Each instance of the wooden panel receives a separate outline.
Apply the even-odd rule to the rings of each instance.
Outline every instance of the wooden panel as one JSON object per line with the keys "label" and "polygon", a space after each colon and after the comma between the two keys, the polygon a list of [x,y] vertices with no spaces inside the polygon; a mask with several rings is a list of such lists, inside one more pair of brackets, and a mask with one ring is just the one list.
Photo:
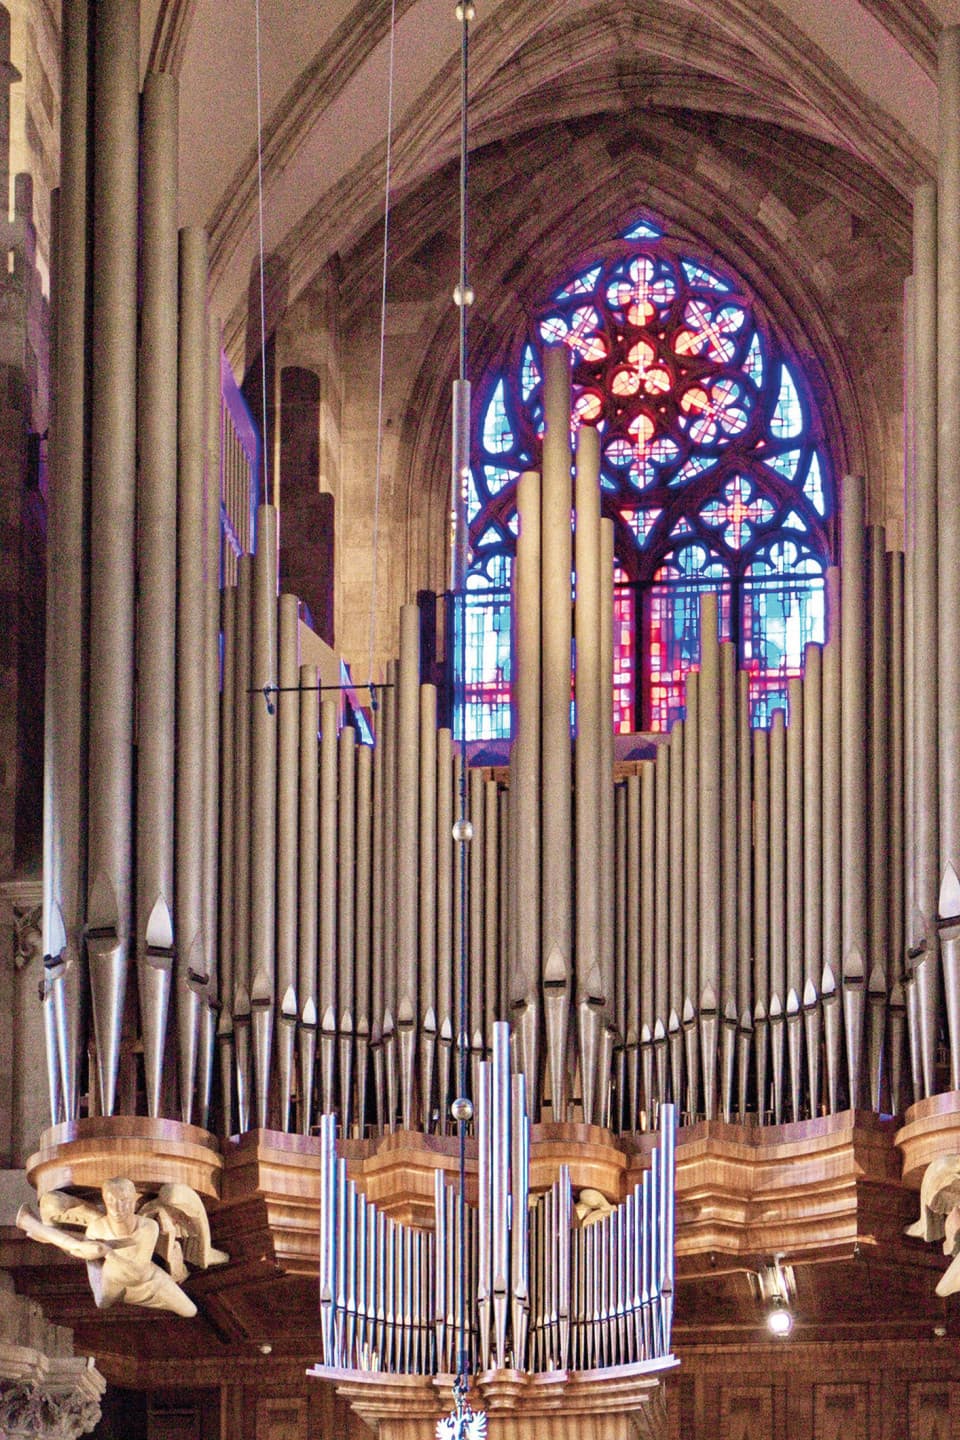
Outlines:
{"label": "wooden panel", "polygon": [[773,1392],[770,1386],[725,1386],[722,1393],[719,1440],[774,1440]]}
{"label": "wooden panel", "polygon": [[954,1412],[958,1408],[952,1401],[957,1387],[948,1383],[929,1382],[911,1384],[909,1402],[910,1440],[954,1440],[960,1433],[959,1417]]}
{"label": "wooden panel", "polygon": [[869,1440],[867,1424],[868,1408],[868,1386],[861,1384],[819,1385],[815,1387],[814,1417],[815,1421],[814,1440]]}
{"label": "wooden panel", "polygon": [[307,1404],[305,1398],[275,1399],[261,1399],[257,1400],[256,1425],[256,1440],[307,1440]]}

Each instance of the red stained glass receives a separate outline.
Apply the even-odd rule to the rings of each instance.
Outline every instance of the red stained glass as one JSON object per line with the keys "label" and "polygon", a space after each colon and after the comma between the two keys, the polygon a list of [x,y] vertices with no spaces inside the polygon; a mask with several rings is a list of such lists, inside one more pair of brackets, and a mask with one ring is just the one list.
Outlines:
{"label": "red stained glass", "polygon": [[[754,720],[765,724],[802,656],[799,640],[824,638],[823,576],[831,557],[832,484],[816,415],[807,390],[767,322],[734,279],[695,258],[646,221],[625,231],[618,251],[607,245],[552,293],[502,370],[476,389],[471,537],[480,570],[490,575],[490,556],[512,554],[516,476],[539,465],[543,427],[542,346],[563,343],[572,350],[573,400],[571,431],[590,423],[601,431],[601,492],[604,513],[614,519],[618,568],[614,623],[614,701],[617,729],[667,729],[683,706],[684,675],[699,660],[698,599],[704,588],[721,588],[724,632],[736,640],[741,664],[750,668]],[[510,667],[479,677],[484,664],[493,665],[487,640],[487,660],[478,663],[476,684],[490,687],[490,710],[501,714]]]}

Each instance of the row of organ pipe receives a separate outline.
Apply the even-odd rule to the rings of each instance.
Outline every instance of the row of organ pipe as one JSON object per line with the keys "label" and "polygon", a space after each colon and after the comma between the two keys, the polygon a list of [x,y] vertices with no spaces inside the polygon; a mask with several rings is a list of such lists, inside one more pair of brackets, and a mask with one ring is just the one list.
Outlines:
{"label": "row of organ pipe", "polygon": [[346,1159],[337,1156],[335,1114],[321,1117],[319,1295],[323,1364],[332,1368],[417,1374],[456,1373],[464,1356],[471,1371],[511,1368],[536,1372],[626,1365],[670,1356],[674,1276],[674,1107],[662,1107],[660,1143],[650,1151],[650,1163],[623,1202],[591,1223],[575,1224],[569,1166],[562,1165],[552,1187],[530,1200],[529,1131],[522,1075],[511,1074],[509,1025],[496,1022],[490,1059],[479,1062],[476,1119],[476,1206],[461,1203],[460,1191],[447,1183],[441,1168],[435,1172],[435,1216],[432,1230],[405,1224],[380,1211],[348,1176]]}
{"label": "row of organ pipe", "polygon": [[[612,526],[601,517],[597,434],[582,425],[571,484],[569,368],[563,348],[546,351],[543,473],[522,475],[515,583],[515,727],[507,772],[469,767],[421,677],[418,609],[403,607],[399,653],[381,692],[374,747],[361,744],[311,667],[300,666],[297,599],[277,594],[277,514],[261,507],[254,551],[220,566],[222,505],[236,506],[232,538],[247,535],[241,455],[222,439],[219,334],[207,314],[205,238],[176,228],[177,82],[148,74],[140,108],[136,0],[64,0],[63,177],[56,213],[44,846],[44,1011],[52,1119],[73,1119],[81,1110],[88,1015],[96,1064],[88,1106],[221,1123],[226,1132],[267,1125],[309,1131],[334,1106],[348,1131],[445,1128],[463,1053],[472,1089],[498,1020],[510,1020],[529,1115],[639,1129],[669,1100],[688,1115],[786,1120],[862,1104],[891,1111],[960,1081],[960,590],[960,453],[951,429],[955,391],[944,380],[960,362],[960,280],[953,274],[960,158],[946,145],[939,180],[915,198],[915,272],[907,291],[907,562],[865,524],[864,482],[850,475],[841,483],[840,566],[826,575],[827,644],[812,647],[769,731],[749,729],[748,678],[717,634],[715,599],[703,596],[700,668],[688,678],[685,718],[642,759],[614,766],[612,725]],[[947,135],[960,133],[960,40],[946,30],[941,61]],[[570,653],[575,639],[576,736],[570,741]],[[451,838],[462,811],[473,831]]]}

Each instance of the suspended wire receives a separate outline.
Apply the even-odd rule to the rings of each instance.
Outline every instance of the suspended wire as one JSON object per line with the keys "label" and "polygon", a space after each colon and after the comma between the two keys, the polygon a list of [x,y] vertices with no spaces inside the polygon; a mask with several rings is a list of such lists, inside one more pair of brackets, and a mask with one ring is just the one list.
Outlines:
{"label": "suspended wire", "polygon": [[[454,559],[453,572],[459,592],[454,592],[455,646],[454,706],[460,741],[459,822],[461,830],[459,892],[460,929],[459,1098],[467,1098],[469,1036],[468,1031],[468,970],[467,961],[468,875],[468,852],[465,841],[473,835],[467,817],[468,767],[466,709],[466,650],[467,602],[465,578],[456,554],[461,539],[462,477],[455,462],[453,471]],[[458,374],[461,385],[466,379],[468,351],[467,314],[473,298],[468,286],[468,181],[469,22],[476,12],[472,0],[460,0],[455,13],[461,24],[460,75],[459,274],[454,298],[458,310],[459,352]],[[454,1392],[461,1432],[469,1380],[469,1360],[466,1315],[466,1144],[467,1114],[458,1115],[458,1162],[459,1260],[461,1279],[457,1325],[459,1331],[457,1370]],[[456,435],[457,413],[452,417]]]}
{"label": "suspended wire", "polygon": [[378,592],[378,561],[380,510],[382,483],[383,424],[385,375],[385,349],[392,171],[396,12],[396,0],[391,0],[389,40],[383,239],[382,256],[376,435],[370,605],[368,641],[368,678],[372,707],[376,708],[376,690],[373,683],[373,661]]}
{"label": "suspended wire", "polygon": [[[265,503],[270,503],[270,477],[267,393],[265,274],[263,156],[262,69],[260,0],[254,0],[255,6],[257,144],[258,224],[259,295],[260,317],[260,358],[261,368],[263,499]],[[279,509],[279,493],[273,497],[273,502]]]}

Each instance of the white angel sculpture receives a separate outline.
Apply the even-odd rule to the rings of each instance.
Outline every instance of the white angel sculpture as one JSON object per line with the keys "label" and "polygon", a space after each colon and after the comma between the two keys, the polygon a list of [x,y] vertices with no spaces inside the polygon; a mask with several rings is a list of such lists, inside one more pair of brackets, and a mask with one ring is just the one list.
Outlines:
{"label": "white angel sculpture", "polygon": [[[24,1205],[17,1214],[17,1225],[33,1239],[56,1246],[68,1254],[87,1263],[88,1276],[97,1308],[106,1309],[118,1302],[166,1310],[187,1318],[196,1315],[196,1305],[179,1285],[189,1274],[185,1260],[200,1268],[226,1263],[229,1255],[212,1247],[207,1215],[199,1195],[185,1184],[162,1185],[155,1199],[145,1202],[139,1210],[136,1186],[127,1178],[115,1178],[102,1185],[103,1207],[56,1190],[40,1197],[40,1220]],[[167,1268],[155,1263],[155,1252]],[[83,1238],[70,1231],[84,1229]]]}
{"label": "white angel sculpture", "polygon": [[939,1158],[928,1165],[921,1184],[919,1219],[905,1230],[905,1234],[927,1241],[943,1240],[943,1253],[954,1258],[936,1286],[936,1294],[945,1297],[960,1291],[960,1156],[953,1155]]}

